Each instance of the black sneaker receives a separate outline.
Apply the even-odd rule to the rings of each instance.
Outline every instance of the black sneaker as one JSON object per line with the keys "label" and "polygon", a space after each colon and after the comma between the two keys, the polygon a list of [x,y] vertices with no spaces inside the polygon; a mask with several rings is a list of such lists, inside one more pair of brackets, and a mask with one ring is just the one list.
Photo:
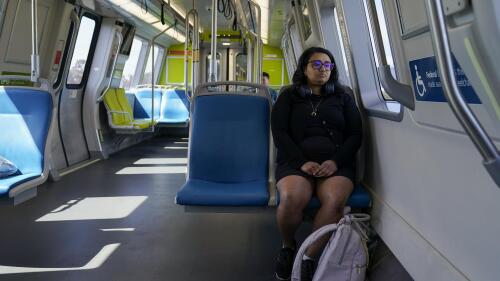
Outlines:
{"label": "black sneaker", "polygon": [[302,260],[301,265],[301,281],[312,281],[315,271],[315,261],[310,259],[306,259],[308,260]]}
{"label": "black sneaker", "polygon": [[285,247],[280,250],[276,263],[275,274],[277,279],[282,280],[289,280],[291,276],[291,274],[293,267],[295,252],[295,248]]}

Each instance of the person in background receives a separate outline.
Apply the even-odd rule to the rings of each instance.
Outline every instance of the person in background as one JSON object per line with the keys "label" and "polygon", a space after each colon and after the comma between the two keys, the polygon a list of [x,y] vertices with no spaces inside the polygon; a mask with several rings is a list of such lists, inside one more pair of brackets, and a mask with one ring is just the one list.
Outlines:
{"label": "person in background", "polygon": [[269,87],[269,81],[270,77],[268,73],[267,72],[263,72],[262,75],[262,84],[268,87],[270,95],[271,95],[272,100],[273,104],[276,102],[278,95],[277,91]]}
{"label": "person in background", "polygon": [[[322,203],[314,219],[313,227],[315,231],[325,225],[338,222],[343,215],[343,209],[354,187],[355,175],[355,157],[362,141],[362,126],[361,117],[354,100],[349,93],[349,89],[341,84],[338,79],[338,73],[332,53],[323,48],[313,47],[306,50],[299,59],[297,68],[293,77],[293,85],[283,89],[273,107],[271,121],[272,132],[277,151],[276,180],[280,198],[280,202],[277,212],[277,220],[282,239],[282,246],[277,259],[275,272],[278,279],[288,280],[292,271],[294,256],[298,246],[295,241],[295,233],[302,221],[302,214],[314,193]],[[308,249],[302,262],[301,281],[312,281],[315,269],[315,262],[329,237],[325,236]]]}

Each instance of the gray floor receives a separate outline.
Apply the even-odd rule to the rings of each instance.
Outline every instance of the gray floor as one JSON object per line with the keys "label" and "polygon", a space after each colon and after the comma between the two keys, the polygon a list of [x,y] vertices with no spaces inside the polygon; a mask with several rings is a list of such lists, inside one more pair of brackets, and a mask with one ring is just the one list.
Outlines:
{"label": "gray floor", "polygon": [[[222,280],[273,280],[274,261],[280,242],[273,209],[249,213],[217,213],[185,212],[183,207],[174,204],[174,196],[185,180],[185,174],[119,175],[114,173],[128,167],[173,166],[169,165],[133,165],[140,158],[186,158],[187,144],[172,139],[157,138],[134,147],[64,177],[56,183],[49,183],[40,188],[37,197],[15,207],[3,204],[0,207],[0,265],[14,267],[59,268],[84,267],[105,245],[121,243],[97,269],[13,274],[1,274],[0,280],[172,280],[177,281]],[[98,207],[83,204],[91,198],[119,197],[123,196],[147,196],[146,200],[127,216],[119,219],[98,219],[55,221],[35,222],[40,218],[61,206],[68,205],[58,213],[67,212],[79,204],[89,213],[97,213],[105,217],[114,209],[123,207],[120,198],[115,198],[108,205]],[[133,231],[102,231],[102,229],[133,228]],[[302,233],[306,232],[311,225],[305,225]],[[182,149],[165,149],[165,147],[178,147]]]}
{"label": "gray floor", "polygon": [[[57,183],[48,183],[40,188],[37,197],[15,207],[5,204],[0,204],[0,280],[103,280],[236,281],[274,281],[274,260],[281,243],[275,221],[275,209],[261,209],[250,212],[224,213],[186,212],[184,207],[174,204],[175,194],[185,181],[185,173],[161,174],[115,174],[123,169],[132,167],[161,168],[179,166],[179,164],[134,164],[137,160],[145,158],[186,158],[187,144],[185,139],[156,138],[121,152],[111,157],[63,177]],[[411,280],[390,252],[381,258],[371,280]],[[304,223],[298,234],[299,243],[311,229],[310,223]],[[4,274],[16,270],[24,273]],[[108,251],[111,246],[115,251]],[[89,216],[85,220],[82,215]]]}

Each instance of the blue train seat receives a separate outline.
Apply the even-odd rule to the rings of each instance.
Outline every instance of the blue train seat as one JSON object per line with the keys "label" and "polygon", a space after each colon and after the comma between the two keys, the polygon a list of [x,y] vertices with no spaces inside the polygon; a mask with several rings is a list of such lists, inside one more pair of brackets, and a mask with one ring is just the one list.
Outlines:
{"label": "blue train seat", "polygon": [[[136,99],[135,100],[133,112],[134,118],[147,119],[152,119],[152,88],[141,88],[136,91],[135,95]],[[162,89],[155,89],[154,94],[154,120],[160,119],[161,111]]]}
{"label": "blue train seat", "polygon": [[239,95],[235,93],[224,93],[220,94],[195,96],[192,117],[189,153],[189,167],[187,181],[176,196],[176,203],[183,205],[214,206],[267,206],[269,198],[268,186],[269,174],[269,127],[270,103],[268,98],[261,96]]}
{"label": "blue train seat", "polygon": [[[356,184],[354,189],[348,200],[346,205],[355,208],[367,208],[371,207],[371,196],[361,184]],[[309,209],[320,208],[321,204],[319,200],[316,196],[313,196],[310,201],[307,207]],[[279,206],[279,196],[278,191],[276,197]]]}
{"label": "blue train seat", "polygon": [[53,102],[51,94],[45,91],[34,89],[18,87],[0,87],[0,155],[12,162],[19,169],[16,174],[4,178],[0,178],[0,195],[4,195],[10,192],[17,187],[26,186],[35,181],[37,181],[34,185],[41,184],[47,177],[47,168],[45,164],[45,150],[53,113],[52,112]]}
{"label": "blue train seat", "polygon": [[[349,198],[346,205],[351,207],[354,208],[367,208],[371,207],[371,196],[361,184],[357,184],[354,189]],[[319,208],[321,204],[320,203],[319,199],[317,197],[313,197],[309,203],[307,207],[308,208]]]}
{"label": "blue train seat", "polygon": [[161,104],[161,116],[157,123],[161,126],[178,126],[187,127],[189,123],[189,113],[190,103],[185,93],[185,89],[166,89],[163,93]]}

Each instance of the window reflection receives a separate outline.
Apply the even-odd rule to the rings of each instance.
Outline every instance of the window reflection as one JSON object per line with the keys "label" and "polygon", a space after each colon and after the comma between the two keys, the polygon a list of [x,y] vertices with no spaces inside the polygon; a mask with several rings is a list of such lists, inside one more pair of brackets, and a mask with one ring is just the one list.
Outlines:
{"label": "window reflection", "polygon": [[236,56],[236,60],[235,79],[237,81],[246,81],[247,79],[247,55],[245,54],[241,54],[241,53]]}
{"label": "window reflection", "polygon": [[[209,83],[210,79],[210,69],[211,53],[209,53],[206,59],[206,66],[207,80]],[[221,81],[220,61],[220,53],[217,53],[216,59],[217,71],[217,81]]]}

